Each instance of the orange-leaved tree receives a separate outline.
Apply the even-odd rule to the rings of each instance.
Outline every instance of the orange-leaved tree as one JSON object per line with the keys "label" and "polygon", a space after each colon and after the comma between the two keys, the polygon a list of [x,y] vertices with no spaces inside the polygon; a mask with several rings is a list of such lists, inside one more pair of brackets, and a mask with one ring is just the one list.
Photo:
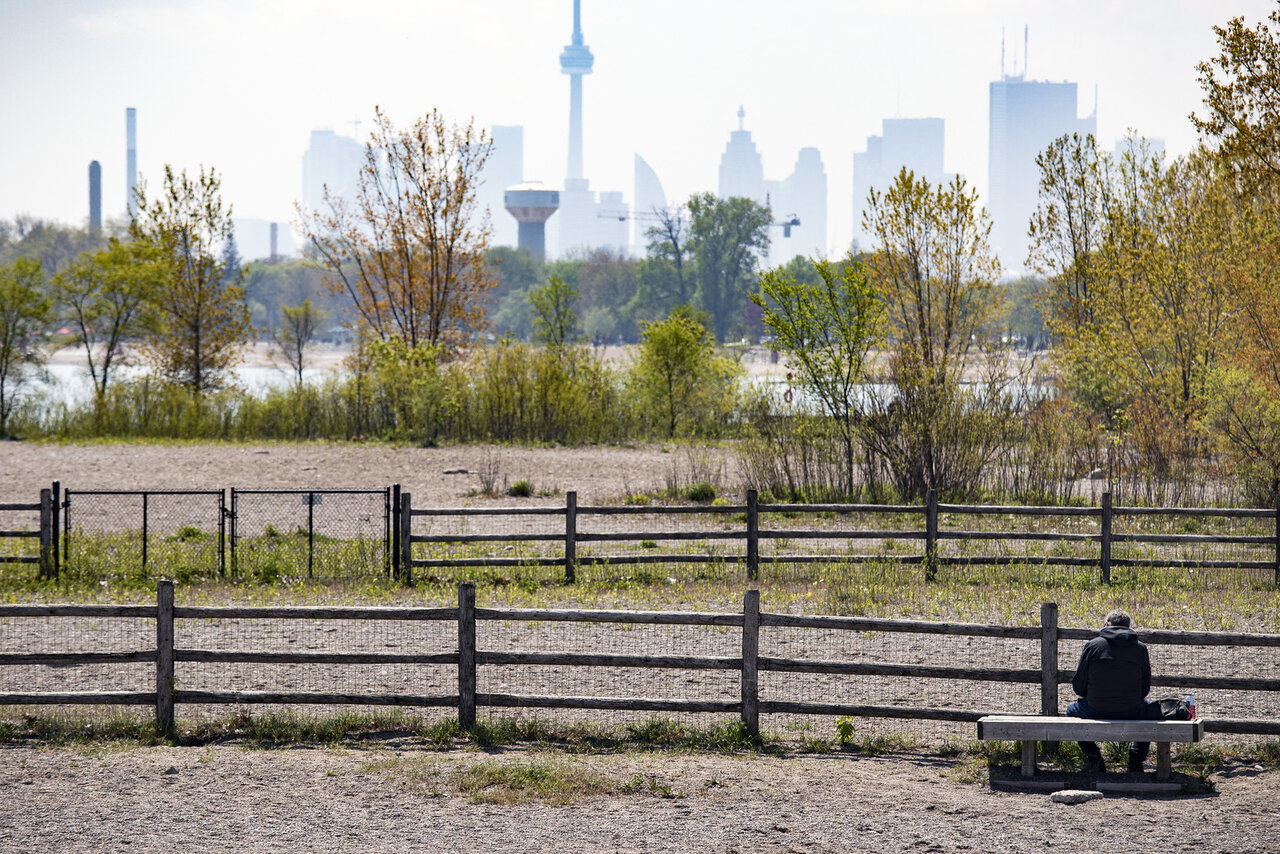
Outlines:
{"label": "orange-leaved tree", "polygon": [[483,130],[449,123],[435,110],[401,131],[379,107],[353,198],[346,198],[326,188],[322,210],[298,210],[301,226],[319,262],[327,269],[334,293],[345,293],[352,299],[356,325],[382,340],[399,339],[411,348],[437,349],[447,358],[484,323],[484,295],[496,283],[484,257],[491,228],[487,212],[478,205],[476,192],[492,144]]}

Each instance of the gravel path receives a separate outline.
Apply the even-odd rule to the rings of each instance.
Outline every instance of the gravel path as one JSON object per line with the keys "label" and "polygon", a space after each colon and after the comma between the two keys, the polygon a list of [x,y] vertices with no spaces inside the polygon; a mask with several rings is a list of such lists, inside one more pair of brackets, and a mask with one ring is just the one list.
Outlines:
{"label": "gravel path", "polygon": [[[141,749],[97,753],[9,748],[0,753],[0,849],[109,852],[320,851],[619,851],[869,851],[884,852],[954,851],[1014,853],[1050,850],[1155,850],[1242,854],[1280,851],[1274,821],[1280,774],[1242,770],[1217,780],[1218,794],[1185,797],[1114,796],[1075,806],[1054,804],[1046,794],[996,791],[943,776],[950,763],[928,757],[799,756],[790,758],[642,755],[572,757],[559,759],[620,782],[640,775],[654,784],[626,794],[596,796],[568,804],[479,805],[447,784],[453,769],[478,762],[528,762],[530,757],[518,749],[488,756],[473,752],[424,753],[404,744],[397,750],[299,749],[256,752],[227,746]],[[421,783],[411,787],[387,762],[419,769]],[[666,786],[675,797],[654,794]]]}

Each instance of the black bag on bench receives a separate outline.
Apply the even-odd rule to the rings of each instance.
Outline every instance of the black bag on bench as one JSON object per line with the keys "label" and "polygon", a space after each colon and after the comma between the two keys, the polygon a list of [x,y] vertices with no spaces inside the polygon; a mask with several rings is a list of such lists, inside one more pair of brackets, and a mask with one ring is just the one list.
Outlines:
{"label": "black bag on bench", "polygon": [[1157,700],[1149,701],[1144,714],[1144,720],[1162,720],[1183,721],[1190,720],[1190,713],[1187,703],[1179,698],[1170,697]]}

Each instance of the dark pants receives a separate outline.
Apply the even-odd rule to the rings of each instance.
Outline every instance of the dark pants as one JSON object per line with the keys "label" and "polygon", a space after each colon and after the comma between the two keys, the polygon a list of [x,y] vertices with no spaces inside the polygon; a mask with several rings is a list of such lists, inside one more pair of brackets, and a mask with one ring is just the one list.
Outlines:
{"label": "dark pants", "polygon": [[[1065,712],[1066,716],[1090,719],[1119,720],[1135,720],[1143,718],[1147,704],[1147,700],[1140,701],[1140,705],[1128,713],[1100,715],[1093,712],[1086,703],[1084,699],[1079,699],[1068,706]],[[1129,761],[1140,763],[1145,761],[1149,753],[1150,747],[1150,742],[1133,742],[1129,749]],[[1078,741],[1083,754],[1087,757],[1101,757],[1101,752],[1094,742]]]}

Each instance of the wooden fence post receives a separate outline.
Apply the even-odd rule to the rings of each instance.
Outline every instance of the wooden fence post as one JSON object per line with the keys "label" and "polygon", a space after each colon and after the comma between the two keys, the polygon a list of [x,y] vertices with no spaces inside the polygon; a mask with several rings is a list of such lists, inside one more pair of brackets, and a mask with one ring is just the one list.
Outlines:
{"label": "wooden fence post", "polygon": [[741,718],[749,734],[754,737],[759,735],[758,672],[759,629],[760,622],[759,613],[760,594],[758,590],[748,590],[744,595],[742,645],[741,698]]}
{"label": "wooden fence post", "polygon": [[1275,518],[1275,557],[1274,584],[1280,588],[1280,491],[1278,491],[1275,500],[1276,517]]}
{"label": "wooden fence post", "polygon": [[476,652],[475,588],[473,583],[463,582],[458,585],[458,637],[459,659],[458,674],[459,696],[459,725],[465,730],[474,727],[476,722],[476,689],[477,685]]}
{"label": "wooden fence post", "polygon": [[52,485],[52,528],[50,533],[52,553],[53,575],[56,579],[60,575],[61,554],[59,533],[61,529],[60,519],[61,513],[61,488],[60,481],[54,481]]}
{"label": "wooden fence post", "polygon": [[925,580],[931,582],[935,580],[937,571],[938,504],[936,489],[928,489],[926,503],[926,536],[925,559],[926,576]]}
{"label": "wooden fence post", "polygon": [[1112,493],[1108,491],[1102,494],[1100,542],[1100,563],[1102,583],[1110,585],[1111,581],[1111,545],[1113,513],[1112,500]]}
{"label": "wooden fence post", "polygon": [[567,491],[566,496],[565,520],[564,563],[565,579],[566,583],[574,583],[576,579],[576,531],[577,497],[576,491]]}
{"label": "wooden fence post", "polygon": [[39,577],[43,579],[55,577],[53,558],[53,540],[54,536],[53,527],[52,494],[50,489],[42,489],[40,493],[39,506]]}
{"label": "wooden fence post", "polygon": [[400,549],[400,534],[401,488],[399,483],[391,485],[390,509],[389,552],[389,569],[391,578],[396,579],[402,578],[402,569],[400,563],[401,554]]}
{"label": "wooden fence post", "polygon": [[156,640],[157,644],[156,673],[156,720],[158,729],[166,735],[171,735],[175,728],[174,711],[174,592],[172,580],[160,580],[157,586]]}
{"label": "wooden fence post", "polygon": [[413,586],[412,541],[412,516],[411,493],[403,491],[400,495],[399,525],[400,569],[400,578],[405,586]]}
{"label": "wooden fence post", "polygon": [[[1041,715],[1058,716],[1058,606],[1054,603],[1041,603]],[[1045,742],[1045,752],[1051,754],[1057,751],[1057,742]]]}
{"label": "wooden fence post", "polygon": [[747,575],[749,582],[758,580],[759,556],[759,529],[758,506],[758,492],[754,489],[748,489],[746,494],[747,504],[747,532],[746,553]]}

